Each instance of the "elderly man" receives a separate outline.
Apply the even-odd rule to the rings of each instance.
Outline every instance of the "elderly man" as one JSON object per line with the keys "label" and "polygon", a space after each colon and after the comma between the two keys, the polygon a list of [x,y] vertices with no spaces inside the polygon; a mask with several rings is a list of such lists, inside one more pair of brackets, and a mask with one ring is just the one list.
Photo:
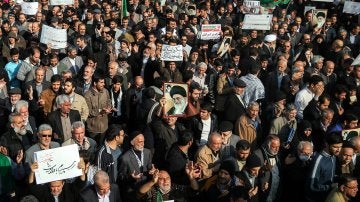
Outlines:
{"label": "elderly man", "polygon": [[88,165],[86,165],[83,158],[80,158],[80,162],[78,164],[78,168],[82,170],[82,175],[75,179],[74,183],[68,183],[63,180],[58,180],[50,182],[46,184],[34,184],[35,180],[35,172],[38,168],[38,163],[34,162],[30,167],[31,168],[31,172],[29,176],[30,192],[33,195],[40,201],[47,201],[70,202],[79,202],[79,194],[82,189],[86,184],[86,174],[88,169]]}
{"label": "elderly man", "polygon": [[71,133],[71,124],[77,121],[81,121],[80,113],[76,110],[72,110],[71,107],[70,97],[64,94],[57,96],[55,103],[57,110],[52,112],[48,115],[48,122],[53,128],[54,136],[54,140],[60,142],[58,143],[62,143],[67,140],[71,138],[72,134]]}
{"label": "elderly man", "polygon": [[[125,153],[125,154],[120,157],[119,178],[119,183],[124,184],[124,191],[127,197],[136,191],[139,187],[145,183],[149,176],[153,174],[155,170],[154,166],[152,163],[152,155],[150,150],[144,147],[144,140],[145,142],[144,135],[139,131],[134,131],[130,136],[130,143],[132,148]],[[126,199],[131,200],[131,197]]]}
{"label": "elderly man", "polygon": [[283,174],[284,178],[283,183],[284,183],[283,198],[284,201],[288,201],[301,202],[306,201],[304,196],[305,192],[305,188],[304,184],[306,183],[306,179],[303,177],[307,175],[309,169],[313,154],[313,146],[311,142],[305,141],[301,141],[298,145],[295,155],[289,154],[285,159],[283,170]]}
{"label": "elderly man", "polygon": [[278,155],[280,147],[280,140],[278,136],[274,135],[268,135],[262,146],[258,149],[253,152],[259,157],[261,161],[261,166],[264,171],[263,175],[260,177],[261,187],[259,187],[260,193],[260,201],[276,201],[278,197],[278,193],[280,182],[280,175],[281,177],[280,168],[280,160]]}
{"label": "elderly man", "polygon": [[185,88],[176,85],[171,88],[170,92],[169,92],[171,97],[173,100],[173,104],[175,105],[171,108],[169,110],[167,113],[169,115],[180,115],[184,114],[188,103],[187,100],[187,93],[185,89]]}
{"label": "elderly man", "polygon": [[63,146],[72,145],[70,144],[75,144],[77,145],[79,150],[86,150],[89,156],[90,156],[94,155],[97,147],[97,143],[92,139],[90,137],[86,137],[85,134],[85,124],[81,121],[77,121],[73,123],[72,124],[71,129],[72,137],[64,142],[62,145]]}
{"label": "elderly man", "polygon": [[28,102],[23,100],[19,100],[16,104],[15,106],[15,110],[16,112],[21,114],[23,118],[25,127],[26,127],[26,130],[31,132],[32,134],[36,134],[37,131],[35,119],[34,117],[29,115],[29,104]]}
{"label": "elderly man", "polygon": [[259,113],[260,107],[258,103],[256,102],[251,102],[247,108],[247,113],[240,116],[237,121],[235,125],[235,130],[237,134],[238,135],[239,135],[241,139],[247,140],[252,146],[252,148],[255,148],[262,139],[261,134],[261,122],[259,118]]}
{"label": "elderly man", "polygon": [[345,202],[350,200],[356,196],[358,191],[358,183],[356,178],[351,176],[352,175],[347,174],[340,177],[340,178],[338,181],[337,187],[335,187],[327,197],[325,201],[326,202]]}
{"label": "elderly man", "polygon": [[59,143],[51,141],[52,139],[52,128],[50,125],[46,124],[43,124],[39,126],[39,129],[37,135],[38,139],[38,143],[33,145],[27,150],[26,149],[25,162],[30,164],[30,165],[34,163],[34,153],[38,151],[56,148],[61,146],[59,144]]}
{"label": "elderly man", "polygon": [[80,192],[80,202],[97,202],[102,201],[115,202],[119,202],[123,201],[121,199],[119,187],[116,184],[110,183],[109,177],[107,173],[103,171],[100,170],[95,174],[94,179],[94,184]]}
{"label": "elderly man", "polygon": [[137,198],[142,198],[152,202],[156,202],[160,200],[163,201],[185,201],[189,200],[193,196],[195,196],[199,188],[199,186],[196,180],[200,173],[199,169],[194,166],[190,161],[185,167],[186,175],[190,182],[190,188],[192,189],[187,189],[187,186],[181,185],[177,185],[171,182],[171,178],[168,172],[164,170],[158,171],[160,170],[155,170],[151,181],[148,182],[141,186],[137,194]]}
{"label": "elderly man", "polygon": [[210,178],[214,173],[218,172],[220,165],[220,155],[219,155],[223,140],[221,134],[214,132],[209,136],[208,143],[200,149],[197,155],[196,162],[200,165],[202,174],[201,178],[204,179]]}
{"label": "elderly man", "polygon": [[10,123],[10,127],[8,131],[1,136],[0,141],[0,152],[8,156],[15,162],[18,155],[20,151],[21,150],[25,151],[26,150],[32,145],[32,133],[28,132],[25,127],[24,121],[22,115],[18,113],[12,113],[9,117]]}

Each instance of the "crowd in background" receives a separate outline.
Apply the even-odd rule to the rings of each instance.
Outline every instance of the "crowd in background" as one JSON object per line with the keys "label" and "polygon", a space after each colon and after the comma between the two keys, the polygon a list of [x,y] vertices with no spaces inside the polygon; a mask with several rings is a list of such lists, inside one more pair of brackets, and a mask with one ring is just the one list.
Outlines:
{"label": "crowd in background", "polygon": [[[0,1],[0,201],[53,201],[58,202],[87,201],[194,201],[325,202],[344,202],[359,201],[360,153],[359,119],[360,115],[360,62],[356,58],[360,52],[360,19],[358,15],[343,13],[344,1],[325,2],[298,0],[267,7],[260,12],[271,15],[270,30],[254,30],[242,29],[246,12],[242,0],[168,1],[148,0],[74,0],[74,5],[50,5],[49,0],[39,0],[39,11],[33,16],[23,14],[20,3],[14,0]],[[75,144],[79,148],[81,176],[37,185],[35,173],[39,165],[34,158],[34,152]],[[67,30],[67,48],[55,49],[53,44],[40,43],[43,25]],[[182,45],[182,61],[164,61],[160,59],[163,45]],[[202,40],[201,26],[207,24],[221,24],[220,39]],[[320,26],[313,22],[314,10],[303,10],[308,6],[327,10],[325,22]],[[187,91],[170,89],[171,99],[164,99],[164,83],[181,83],[189,85]],[[167,116],[166,107],[172,104],[176,111],[177,102],[187,104],[181,117]],[[316,17],[325,17],[318,13]],[[54,39],[58,36],[46,36]]]}

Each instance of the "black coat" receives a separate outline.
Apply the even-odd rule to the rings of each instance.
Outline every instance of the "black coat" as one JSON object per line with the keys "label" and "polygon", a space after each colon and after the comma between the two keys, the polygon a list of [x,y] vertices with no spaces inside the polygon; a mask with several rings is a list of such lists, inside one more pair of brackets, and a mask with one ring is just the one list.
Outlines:
{"label": "black coat", "polygon": [[[81,181],[80,179],[75,179],[77,180],[73,183],[66,183],[65,181],[62,191],[58,197],[58,202],[78,202],[79,200],[79,193],[81,189],[85,186],[85,181]],[[55,200],[51,192],[50,188],[48,184],[42,184],[36,185],[34,184],[30,186],[30,191],[39,201],[44,202],[55,202]]]}
{"label": "black coat", "polygon": [[166,163],[166,169],[169,173],[171,177],[173,183],[180,185],[189,185],[190,183],[189,179],[186,177],[185,167],[188,161],[190,160],[188,156],[181,150],[180,150],[179,146],[175,143],[170,149],[167,154],[165,159]]}
{"label": "black coat", "polygon": [[16,158],[18,154],[18,153],[21,149],[25,152],[26,150],[32,146],[33,142],[32,143],[33,138],[33,134],[29,132],[28,130],[26,134],[21,136],[23,138],[21,139],[19,138],[12,127],[7,132],[2,135],[0,139],[0,145],[6,147],[8,151],[9,156],[12,160],[16,162]]}
{"label": "black coat", "polygon": [[[63,143],[65,141],[64,138],[64,134],[61,121],[61,117],[60,110],[55,110],[57,111],[54,111],[49,114],[48,113],[47,122],[52,126],[53,132],[54,134],[58,134],[59,138],[57,141],[59,141],[59,143]],[[81,121],[81,117],[79,113],[79,111],[71,109],[68,116],[69,116],[71,124],[77,121]],[[55,138],[54,141],[56,141]]]}
{"label": "black coat", "polygon": [[[93,184],[92,186],[89,187],[80,192],[80,197],[79,201],[82,202],[98,202],[98,196],[95,188]],[[110,190],[109,201],[112,202],[121,202],[122,200],[121,201],[120,191],[118,185],[114,184],[111,184]]]}
{"label": "black coat", "polygon": [[246,111],[245,107],[240,101],[236,95],[237,94],[231,94],[227,99],[225,103],[224,118],[225,121],[229,121],[233,123],[234,125],[237,120],[242,114],[246,113]]}

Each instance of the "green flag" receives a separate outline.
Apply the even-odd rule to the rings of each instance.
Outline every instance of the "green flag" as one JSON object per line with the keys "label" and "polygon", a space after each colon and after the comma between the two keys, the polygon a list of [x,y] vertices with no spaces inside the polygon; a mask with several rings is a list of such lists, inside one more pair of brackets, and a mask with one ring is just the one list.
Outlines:
{"label": "green flag", "polygon": [[128,16],[127,5],[127,0],[122,0],[122,9],[121,18],[127,16]]}
{"label": "green flag", "polygon": [[261,0],[260,3],[261,1],[261,6],[268,7],[274,6],[282,4],[287,4],[292,0]]}

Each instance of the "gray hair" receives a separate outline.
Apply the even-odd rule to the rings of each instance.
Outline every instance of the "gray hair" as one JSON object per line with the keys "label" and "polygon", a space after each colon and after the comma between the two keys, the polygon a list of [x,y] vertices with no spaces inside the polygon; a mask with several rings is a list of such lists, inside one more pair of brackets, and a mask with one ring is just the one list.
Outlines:
{"label": "gray hair", "polygon": [[13,123],[15,117],[22,117],[22,115],[21,114],[17,112],[14,112],[10,114],[9,117],[9,122],[12,123]]}
{"label": "gray hair", "polygon": [[41,124],[38,129],[38,133],[42,133],[41,132],[50,130],[52,134],[52,127],[48,124]]}
{"label": "gray hair", "polygon": [[323,109],[321,112],[321,117],[325,117],[329,114],[330,114],[334,115],[334,111],[332,109],[328,108],[327,109]]}
{"label": "gray hair", "polygon": [[64,104],[66,102],[70,102],[70,97],[68,95],[62,94],[56,97],[55,105],[56,103],[56,108],[60,108],[60,105]]}
{"label": "gray hair", "polygon": [[323,61],[324,59],[325,58],[320,55],[314,55],[311,61],[312,64],[314,65],[320,61]]}
{"label": "gray hair", "polygon": [[85,130],[85,124],[81,121],[77,121],[73,123],[72,126],[71,130],[73,131],[74,130],[78,128],[84,128]]}
{"label": "gray hair", "polygon": [[252,102],[251,101],[248,105],[247,109],[251,109],[253,107],[260,107],[259,103],[258,103],[255,101]]}
{"label": "gray hair", "polygon": [[72,74],[71,70],[65,70],[61,72],[61,76],[65,76],[63,75],[70,73],[72,76]]}
{"label": "gray hair", "polygon": [[15,105],[15,110],[16,112],[20,112],[20,109],[24,107],[28,108],[29,106],[28,102],[24,100],[19,100]]}
{"label": "gray hair", "polygon": [[312,143],[308,141],[300,141],[297,147],[298,151],[302,151],[305,146],[310,146],[313,151],[313,143]]}
{"label": "gray hair", "polygon": [[200,62],[197,66],[198,69],[202,68],[200,67],[205,67],[207,70],[207,64],[204,62]]}
{"label": "gray hair", "polygon": [[285,111],[288,112],[290,112],[294,110],[297,110],[296,106],[293,104],[289,104],[287,105],[286,106]]}
{"label": "gray hair", "polygon": [[96,175],[95,173],[93,180],[94,178],[94,183],[97,184],[99,182],[104,183],[108,183],[110,182],[109,177],[109,176],[105,171],[101,170],[100,170],[96,172]]}

